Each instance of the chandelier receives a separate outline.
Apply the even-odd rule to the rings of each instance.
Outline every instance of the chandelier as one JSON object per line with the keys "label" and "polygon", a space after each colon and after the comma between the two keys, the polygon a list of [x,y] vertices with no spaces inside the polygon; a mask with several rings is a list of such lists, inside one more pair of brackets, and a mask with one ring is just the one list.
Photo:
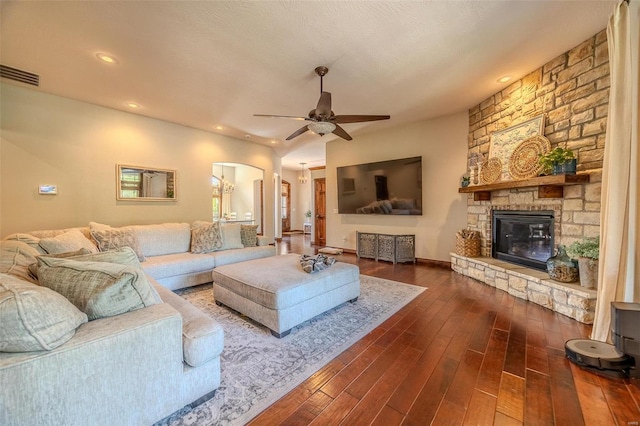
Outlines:
{"label": "chandelier", "polygon": [[221,192],[224,194],[229,194],[233,192],[235,188],[235,186],[231,183],[225,180],[224,173],[224,164],[222,164],[221,183]]}
{"label": "chandelier", "polygon": [[306,184],[308,181],[304,168],[304,165],[307,163],[298,163],[301,164],[301,172],[298,178],[300,184]]}

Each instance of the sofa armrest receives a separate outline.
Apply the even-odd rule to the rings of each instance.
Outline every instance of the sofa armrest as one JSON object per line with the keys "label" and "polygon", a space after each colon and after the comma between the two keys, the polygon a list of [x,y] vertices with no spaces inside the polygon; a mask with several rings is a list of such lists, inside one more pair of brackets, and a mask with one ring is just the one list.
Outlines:
{"label": "sofa armrest", "polygon": [[[156,289],[164,302],[170,305],[179,312],[183,319],[182,336],[182,340],[184,361],[189,365],[193,367],[197,367],[219,357],[224,347],[224,334],[222,326],[216,321],[204,313],[187,301],[170,290],[165,288],[150,277],[149,280]],[[209,296],[213,299],[212,291]]]}
{"label": "sofa armrest", "polygon": [[257,236],[257,246],[265,246],[270,244],[268,237],[262,235],[258,235],[260,236]]}

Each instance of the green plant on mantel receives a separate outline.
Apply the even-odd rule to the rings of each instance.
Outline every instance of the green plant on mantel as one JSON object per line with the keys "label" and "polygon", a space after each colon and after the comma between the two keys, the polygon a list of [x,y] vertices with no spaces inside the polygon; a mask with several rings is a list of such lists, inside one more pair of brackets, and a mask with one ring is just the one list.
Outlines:
{"label": "green plant on mantel", "polygon": [[545,154],[540,154],[538,162],[543,168],[542,172],[545,174],[551,173],[555,164],[563,164],[576,158],[574,152],[569,149],[564,148],[560,147],[556,147],[556,148]]}
{"label": "green plant on mantel", "polygon": [[577,258],[582,257],[590,259],[591,263],[593,263],[599,259],[599,255],[600,237],[592,237],[580,240],[573,243],[568,247],[567,251],[570,256],[577,259]]}

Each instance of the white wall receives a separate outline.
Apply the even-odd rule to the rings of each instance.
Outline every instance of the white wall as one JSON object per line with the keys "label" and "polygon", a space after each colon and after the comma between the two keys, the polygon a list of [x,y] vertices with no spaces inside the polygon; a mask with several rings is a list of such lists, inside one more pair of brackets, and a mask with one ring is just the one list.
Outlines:
{"label": "white wall", "polygon": [[[460,178],[465,172],[467,156],[468,116],[465,112],[360,136],[351,141],[335,140],[326,144],[327,154],[326,179],[327,187],[327,246],[356,250],[356,231],[362,231],[395,234],[407,233],[416,235],[416,257],[425,259],[450,261],[449,253],[454,250],[455,234],[458,230],[466,227],[467,213],[466,194],[459,194]],[[423,216],[410,216],[338,214],[336,168],[340,166],[408,157],[422,156],[423,190],[422,196]]]}
{"label": "white wall", "polygon": [[[1,84],[0,182],[0,237],[16,232],[87,225],[89,221],[118,225],[203,220],[211,220],[211,167],[214,162],[234,162],[248,164],[263,170],[269,178],[280,169],[280,160],[270,147],[194,129],[179,125],[98,106],[7,84]],[[116,201],[116,164],[138,165],[153,168],[177,170],[177,202]],[[273,179],[265,179],[265,236],[274,238],[274,198],[268,195],[274,193]],[[39,184],[58,184],[58,195],[38,195]]]}

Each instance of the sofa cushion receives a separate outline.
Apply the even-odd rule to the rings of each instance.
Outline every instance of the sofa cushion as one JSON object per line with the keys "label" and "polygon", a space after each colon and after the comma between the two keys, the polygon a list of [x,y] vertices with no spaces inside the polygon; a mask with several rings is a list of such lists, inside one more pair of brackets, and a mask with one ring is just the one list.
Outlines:
{"label": "sofa cushion", "polygon": [[191,244],[190,251],[193,253],[207,253],[221,249],[223,245],[222,235],[219,222],[215,222],[211,223],[208,223],[193,227],[191,231]]}
{"label": "sofa cushion", "polygon": [[38,275],[40,284],[53,290],[63,295],[80,310],[86,313],[90,320],[117,315],[152,305],[160,302],[148,282],[142,270],[131,266],[104,262],[86,262],[67,259],[62,259],[40,256],[38,260]]}
{"label": "sofa cushion", "polygon": [[14,240],[10,241],[4,240],[0,242],[0,273],[11,275],[36,284],[37,280],[33,278],[29,272],[29,265],[36,263],[36,258],[40,253],[32,247],[23,242]]}
{"label": "sofa cushion", "polygon": [[0,273],[0,331],[0,352],[22,352],[46,350],[51,350],[67,342],[75,333],[76,328],[87,321],[87,315],[80,311],[61,295],[47,288],[38,286],[19,279],[10,275]]}
{"label": "sofa cushion", "polygon": [[175,276],[195,273],[213,270],[216,263],[214,257],[210,254],[198,254],[187,252],[160,256],[150,256],[142,265],[143,270],[152,277],[156,279],[160,279]]}
{"label": "sofa cushion", "polygon": [[257,231],[258,225],[241,224],[241,241],[244,247],[252,247],[257,245]]}
{"label": "sofa cushion", "polygon": [[97,243],[98,247],[101,252],[108,251],[124,247],[131,247],[140,261],[144,261],[145,258],[140,248],[138,241],[134,232],[132,229],[118,228],[110,228],[112,229],[98,230],[92,230],[91,234]]}
{"label": "sofa cushion", "polygon": [[268,246],[263,246],[249,247],[241,249],[226,250],[214,252],[209,255],[215,258],[215,265],[216,267],[233,263],[243,262],[244,261],[267,257],[276,255],[276,246],[266,245]]}
{"label": "sofa cushion", "polygon": [[222,223],[221,225],[223,245],[221,250],[238,249],[244,248],[241,237],[241,223]]}
{"label": "sofa cushion", "polygon": [[183,358],[186,363],[193,367],[197,367],[219,356],[223,349],[224,345],[224,335],[222,326],[210,317],[176,294],[158,284],[154,284],[156,288],[163,300],[174,308],[181,314],[183,321],[182,344],[183,342]]}
{"label": "sofa cushion", "polygon": [[53,237],[41,238],[39,242],[40,247],[47,253],[52,254],[62,253],[74,251],[81,249],[85,249],[92,253],[98,252],[98,248],[76,228],[69,231]]}
{"label": "sofa cushion", "polygon": [[119,229],[129,229],[133,230],[138,242],[141,252],[143,256],[154,256],[186,252],[190,250],[191,230],[189,223],[164,223],[162,224],[140,225],[134,225],[121,228]]}

